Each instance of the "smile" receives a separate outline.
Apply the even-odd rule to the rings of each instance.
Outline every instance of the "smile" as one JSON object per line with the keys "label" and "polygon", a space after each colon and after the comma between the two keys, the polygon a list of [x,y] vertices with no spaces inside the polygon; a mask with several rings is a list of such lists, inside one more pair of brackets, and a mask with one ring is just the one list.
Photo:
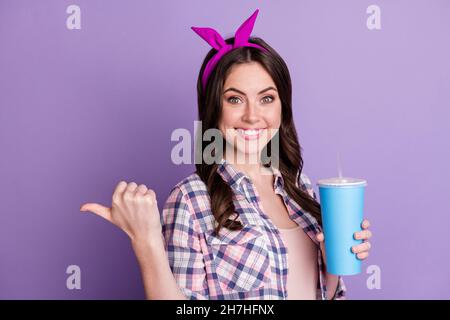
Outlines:
{"label": "smile", "polygon": [[259,137],[266,128],[245,129],[242,128],[235,128],[235,129],[238,133],[241,136],[246,140],[251,140],[258,139]]}

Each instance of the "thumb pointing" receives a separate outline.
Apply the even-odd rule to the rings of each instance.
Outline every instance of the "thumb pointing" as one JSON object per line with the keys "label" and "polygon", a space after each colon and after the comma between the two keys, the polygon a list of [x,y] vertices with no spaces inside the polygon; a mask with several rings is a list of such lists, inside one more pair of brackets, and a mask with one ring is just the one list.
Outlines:
{"label": "thumb pointing", "polygon": [[89,211],[111,222],[111,209],[102,205],[95,203],[86,203],[81,206],[80,211]]}

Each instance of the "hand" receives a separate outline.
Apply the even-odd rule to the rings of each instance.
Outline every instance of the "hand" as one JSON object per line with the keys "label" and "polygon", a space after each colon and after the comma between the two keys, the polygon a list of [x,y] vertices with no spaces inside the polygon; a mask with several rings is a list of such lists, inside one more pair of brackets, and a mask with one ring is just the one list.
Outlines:
{"label": "hand", "polygon": [[148,241],[155,237],[161,237],[161,227],[159,211],[155,192],[142,184],[138,186],[135,182],[127,183],[122,181],[117,184],[112,197],[112,208],[106,207],[96,203],[86,203],[81,206],[80,211],[89,211],[94,213],[112,223],[122,229],[129,236],[133,243],[143,241]]}
{"label": "hand", "polygon": [[362,223],[362,227],[363,231],[355,232],[353,237],[357,240],[363,240],[363,243],[360,244],[352,247],[352,252],[357,254],[358,259],[362,260],[366,259],[369,255],[369,251],[371,247],[371,243],[367,240],[372,237],[372,232],[368,229],[370,225],[370,224],[369,220],[365,219]]}
{"label": "hand", "polygon": [[[363,240],[363,243],[352,247],[352,252],[357,254],[357,258],[361,260],[365,259],[369,256],[369,252],[371,245],[367,240],[371,238],[372,234],[370,230],[368,230],[370,224],[369,220],[365,219],[361,224],[363,231],[355,232],[353,237],[357,240]],[[326,267],[326,255],[324,241],[324,235],[322,231],[316,235],[316,239],[319,241],[322,254],[324,258],[324,263]]]}

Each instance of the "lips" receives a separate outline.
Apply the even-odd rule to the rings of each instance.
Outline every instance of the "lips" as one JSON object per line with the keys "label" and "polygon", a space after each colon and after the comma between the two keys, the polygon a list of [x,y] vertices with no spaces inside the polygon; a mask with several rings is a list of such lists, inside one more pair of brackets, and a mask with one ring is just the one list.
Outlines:
{"label": "lips", "polygon": [[251,140],[258,139],[261,134],[266,128],[235,128],[235,129],[238,133],[241,136],[245,139],[247,140]]}

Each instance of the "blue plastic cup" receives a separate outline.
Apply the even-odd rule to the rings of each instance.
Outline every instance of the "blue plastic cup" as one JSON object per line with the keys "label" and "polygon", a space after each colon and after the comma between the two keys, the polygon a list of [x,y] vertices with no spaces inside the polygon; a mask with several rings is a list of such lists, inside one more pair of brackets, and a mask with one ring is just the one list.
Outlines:
{"label": "blue plastic cup", "polygon": [[323,229],[325,240],[325,246],[328,272],[335,275],[353,275],[361,273],[362,263],[351,250],[352,246],[362,243],[362,240],[354,240],[354,232],[362,230],[361,224],[363,220],[364,191],[367,184],[366,180],[354,178],[337,178],[322,179],[317,182],[319,189]]}

